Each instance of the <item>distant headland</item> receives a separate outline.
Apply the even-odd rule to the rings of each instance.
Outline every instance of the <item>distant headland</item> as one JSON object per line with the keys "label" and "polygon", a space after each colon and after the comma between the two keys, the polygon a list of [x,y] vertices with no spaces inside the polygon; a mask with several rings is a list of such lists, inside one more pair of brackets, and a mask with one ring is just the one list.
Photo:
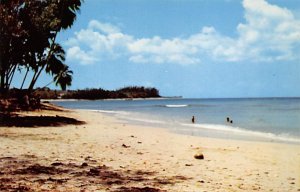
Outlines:
{"label": "distant headland", "polygon": [[115,90],[107,90],[100,88],[97,89],[95,88],[72,90],[65,91],[57,90],[52,90],[48,88],[39,88],[35,89],[34,94],[34,95],[38,95],[41,99],[85,99],[89,100],[106,99],[123,99],[146,98],[159,98],[161,97],[159,93],[158,89],[152,87],[134,86],[129,86],[127,87],[122,88]]}

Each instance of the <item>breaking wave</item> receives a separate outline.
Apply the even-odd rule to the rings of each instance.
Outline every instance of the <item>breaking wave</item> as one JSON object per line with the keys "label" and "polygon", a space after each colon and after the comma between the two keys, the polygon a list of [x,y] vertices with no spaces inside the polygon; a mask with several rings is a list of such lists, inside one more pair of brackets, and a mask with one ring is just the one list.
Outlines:
{"label": "breaking wave", "polygon": [[176,105],[165,105],[165,107],[172,108],[176,108],[187,107],[190,105],[184,105],[186,104],[178,105],[180,104]]}
{"label": "breaking wave", "polygon": [[285,133],[277,134],[265,132],[256,131],[248,130],[239,127],[227,126],[229,125],[213,124],[182,124],[183,126],[194,127],[192,128],[202,129],[213,130],[217,131],[230,132],[243,136],[252,136],[279,141],[287,142],[300,143],[300,138],[289,135],[291,134]]}

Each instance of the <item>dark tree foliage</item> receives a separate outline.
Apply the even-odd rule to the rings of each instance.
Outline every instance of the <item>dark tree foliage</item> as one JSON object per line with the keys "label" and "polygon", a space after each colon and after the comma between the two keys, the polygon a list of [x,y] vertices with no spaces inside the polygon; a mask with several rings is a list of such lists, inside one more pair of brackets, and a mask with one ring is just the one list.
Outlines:
{"label": "dark tree foliage", "polygon": [[133,86],[131,87],[127,87],[114,91],[110,91],[102,89],[89,89],[73,91],[69,91],[63,94],[62,93],[62,98],[67,99],[88,99],[92,100],[99,99],[110,99],[123,98],[127,99],[138,98],[151,98],[160,97],[159,92],[157,89],[153,88],[149,88]]}
{"label": "dark tree foliage", "polygon": [[72,77],[72,72],[65,63],[65,53],[62,47],[56,41],[57,34],[61,31],[66,29],[72,26],[76,18],[76,14],[79,10],[82,0],[0,0],[0,89],[2,94],[8,91],[13,78],[16,71],[24,72],[24,78],[20,88],[23,89],[25,80],[28,78],[29,71],[33,73],[29,86],[26,89],[31,92],[40,76],[43,71],[53,76],[53,81],[63,89],[71,85]]}

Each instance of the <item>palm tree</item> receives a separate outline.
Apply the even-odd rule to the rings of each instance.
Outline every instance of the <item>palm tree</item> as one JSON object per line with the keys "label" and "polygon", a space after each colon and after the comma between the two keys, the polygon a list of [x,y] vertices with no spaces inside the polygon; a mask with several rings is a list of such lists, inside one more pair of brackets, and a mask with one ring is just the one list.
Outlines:
{"label": "palm tree", "polygon": [[[44,19],[50,22],[49,26],[52,28],[49,30],[50,44],[44,52],[46,51],[47,52],[46,57],[43,61],[38,64],[38,70],[35,70],[35,72],[28,89],[31,91],[44,68],[48,66],[51,61],[50,61],[53,57],[51,55],[55,53],[56,43],[56,38],[59,31],[66,29],[72,26],[76,18],[76,12],[80,10],[79,9],[81,5],[81,0],[52,0],[48,1],[45,2],[48,2],[47,9],[48,7],[49,12]],[[55,17],[53,18],[51,20],[51,17]]]}
{"label": "palm tree", "polygon": [[54,76],[54,80],[56,84],[60,86],[62,90],[66,90],[66,87],[71,85],[72,80],[72,76],[73,72],[71,71],[67,65],[64,65],[62,70],[60,70],[60,72]]}
{"label": "palm tree", "polygon": [[[58,65],[57,68],[63,69],[64,55],[63,49],[56,44],[56,37],[59,32],[72,26],[76,18],[76,14],[79,10],[82,0],[49,0],[45,1],[19,0],[0,0],[0,85],[0,91],[8,89],[16,70],[25,70],[26,71],[21,88],[22,88],[27,77],[28,71],[33,71],[33,75],[29,87],[29,91],[32,91],[34,86],[42,72],[47,68],[52,68],[53,73],[49,73],[56,77],[60,72],[60,70],[54,72],[54,65]],[[59,52],[63,54],[59,57]],[[59,51],[56,49],[62,49]]]}
{"label": "palm tree", "polygon": [[22,23],[20,20],[20,15],[21,11],[20,4],[24,1],[20,0],[0,0],[0,60],[0,89],[1,93],[7,92],[8,89],[18,65],[18,63],[22,61],[22,47],[24,43],[19,39],[23,39],[26,34],[22,27],[23,27]]}
{"label": "palm tree", "polygon": [[54,46],[53,53],[50,58],[49,61],[46,66],[46,73],[47,73],[51,74],[54,78],[53,77],[53,81],[46,85],[47,86],[52,83],[55,82],[57,86],[58,84],[64,91],[66,88],[66,87],[71,85],[72,79],[72,75],[73,73],[66,64],[62,63],[65,61],[65,52],[62,47],[58,44],[55,44]]}

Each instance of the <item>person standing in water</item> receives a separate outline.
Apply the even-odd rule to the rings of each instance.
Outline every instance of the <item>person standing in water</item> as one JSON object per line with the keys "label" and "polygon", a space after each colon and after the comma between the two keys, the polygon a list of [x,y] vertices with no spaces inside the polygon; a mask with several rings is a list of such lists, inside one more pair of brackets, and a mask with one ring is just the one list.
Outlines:
{"label": "person standing in water", "polygon": [[196,117],[192,116],[192,123],[195,123],[195,118]]}

